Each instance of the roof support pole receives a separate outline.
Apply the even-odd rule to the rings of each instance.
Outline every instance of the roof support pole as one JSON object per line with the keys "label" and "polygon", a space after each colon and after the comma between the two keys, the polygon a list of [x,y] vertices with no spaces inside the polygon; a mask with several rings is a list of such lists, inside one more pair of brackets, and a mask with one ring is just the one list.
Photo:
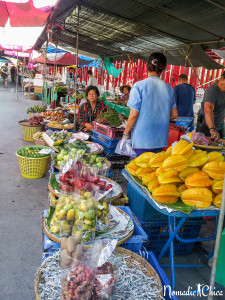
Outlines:
{"label": "roof support pole", "polygon": [[220,246],[221,238],[223,227],[224,216],[225,210],[225,180],[224,180],[222,196],[220,211],[218,223],[216,240],[215,244],[213,260],[211,272],[210,281],[210,288],[209,293],[208,300],[212,300],[214,297],[213,298],[213,293],[214,289],[216,272],[218,259],[219,250]]}
{"label": "roof support pole", "polygon": [[48,38],[46,42],[46,47],[44,49],[44,54],[43,52],[44,56],[44,62],[43,77],[43,81],[42,96],[42,107],[44,103],[45,86],[46,68],[46,64],[47,52],[48,42]]}
{"label": "roof support pole", "polygon": [[74,132],[76,132],[76,123],[77,119],[76,112],[77,94],[77,82],[78,66],[78,59],[79,49],[78,51],[79,45],[79,23],[80,11],[80,7],[81,9],[80,3],[78,3],[77,10],[77,17],[76,40],[76,63],[75,80],[75,97],[74,102],[75,106],[74,111]]}
{"label": "roof support pole", "polygon": [[[194,67],[193,66],[193,65],[190,59],[188,54],[184,49],[183,47],[182,50],[185,55],[185,60],[189,60],[188,61],[191,66],[191,67],[195,74],[198,79],[198,80],[201,86],[202,84],[201,80]],[[204,86],[203,89],[205,90]]]}
{"label": "roof support pole", "polygon": [[16,101],[18,101],[18,73],[19,69],[18,62],[18,50],[17,53],[17,69],[16,82]]}

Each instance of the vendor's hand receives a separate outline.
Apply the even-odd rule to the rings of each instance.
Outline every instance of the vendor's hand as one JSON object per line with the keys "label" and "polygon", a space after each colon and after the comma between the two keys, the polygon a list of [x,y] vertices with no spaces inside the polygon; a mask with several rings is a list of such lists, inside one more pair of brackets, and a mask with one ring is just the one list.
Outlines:
{"label": "vendor's hand", "polygon": [[128,134],[125,134],[124,132],[122,139],[124,139],[128,138]]}
{"label": "vendor's hand", "polygon": [[220,137],[220,134],[214,129],[212,129],[210,130],[211,138],[212,139],[216,142],[219,141]]}
{"label": "vendor's hand", "polygon": [[84,131],[86,132],[87,131],[91,131],[93,129],[93,125],[90,123],[86,123],[85,126]]}

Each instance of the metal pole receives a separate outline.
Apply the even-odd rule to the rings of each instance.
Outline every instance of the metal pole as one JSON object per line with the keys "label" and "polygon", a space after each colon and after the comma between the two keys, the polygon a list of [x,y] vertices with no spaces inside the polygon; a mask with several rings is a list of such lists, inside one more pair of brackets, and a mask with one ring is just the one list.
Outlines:
{"label": "metal pole", "polygon": [[76,46],[76,70],[75,75],[76,73],[75,80],[75,98],[74,102],[75,106],[74,111],[74,132],[76,132],[76,119],[77,121],[76,114],[76,106],[77,100],[76,102],[77,94],[77,78],[78,62],[78,50],[79,42],[78,44],[79,40],[79,17],[80,9],[80,5],[79,3],[77,9],[78,7],[77,20],[77,29]]}
{"label": "metal pole", "polygon": [[17,71],[16,84],[16,101],[18,101],[18,68],[19,70],[18,63],[18,50],[17,53]]}
{"label": "metal pole", "polygon": [[209,293],[208,300],[212,300],[213,298],[213,294],[215,282],[216,271],[218,259],[219,250],[220,246],[221,238],[223,227],[224,218],[225,208],[225,177],[224,179],[223,190],[222,195],[220,211],[217,229],[217,233],[215,245],[213,260],[211,272],[210,281],[210,288]]}
{"label": "metal pole", "polygon": [[43,83],[42,98],[42,107],[44,103],[43,104],[44,100],[45,84],[46,68],[46,62],[47,54],[48,40],[46,43],[46,47],[44,51],[44,63],[43,78]]}

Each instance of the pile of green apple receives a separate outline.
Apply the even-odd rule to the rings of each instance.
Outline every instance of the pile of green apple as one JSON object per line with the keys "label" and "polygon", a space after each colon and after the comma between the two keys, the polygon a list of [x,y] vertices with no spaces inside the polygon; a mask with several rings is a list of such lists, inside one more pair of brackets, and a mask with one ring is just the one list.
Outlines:
{"label": "pile of green apple", "polygon": [[90,154],[82,155],[84,154],[84,150],[83,149],[79,149],[73,148],[69,151],[65,149],[61,150],[59,154],[54,154],[55,165],[56,164],[59,168],[62,164],[63,165],[70,159],[75,160],[76,156],[77,157],[79,161],[80,161],[87,166],[92,168],[94,168],[92,167],[101,169],[103,167],[103,163],[105,159],[104,157],[100,157],[95,154]]}
{"label": "pile of green apple", "polygon": [[75,160],[76,157],[78,157],[78,160],[82,157],[85,151],[83,149],[79,149],[73,148],[69,150],[71,151],[65,150],[67,149],[62,149],[59,154],[54,154],[55,165],[56,164],[59,168],[62,164],[63,165],[70,159]]}

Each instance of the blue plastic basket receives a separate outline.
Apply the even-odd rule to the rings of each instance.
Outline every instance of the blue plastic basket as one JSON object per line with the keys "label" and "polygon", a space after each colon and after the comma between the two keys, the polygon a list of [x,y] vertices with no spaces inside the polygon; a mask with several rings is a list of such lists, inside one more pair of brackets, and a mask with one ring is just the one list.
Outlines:
{"label": "blue plastic basket", "polygon": [[108,147],[107,144],[103,143],[105,142],[100,141],[96,138],[92,136],[92,141],[96,143],[97,143],[103,147],[104,147],[104,151],[108,154],[110,155],[115,153],[115,151],[116,147],[112,148]]}
{"label": "blue plastic basket", "polygon": [[137,251],[141,250],[143,245],[146,241],[147,239],[147,235],[140,225],[141,224],[138,224],[135,217],[132,212],[130,208],[126,206],[118,206],[118,208],[119,208],[129,215],[132,219],[134,223],[134,233],[132,237],[127,241],[123,244],[120,246],[132,251]]}
{"label": "blue plastic basket", "polygon": [[105,144],[110,148],[116,148],[116,147],[118,143],[121,139],[113,139],[95,130],[92,130],[93,134],[92,137],[93,137],[99,141],[104,143]]}
{"label": "blue plastic basket", "polygon": [[161,280],[163,289],[163,296],[165,300],[178,300],[177,296],[173,294],[173,292],[170,281],[169,280],[163,269],[160,267],[159,263],[156,258],[152,251],[138,251],[137,254],[138,254],[147,260],[156,271],[158,274]]}
{"label": "blue plastic basket", "polygon": [[127,195],[129,199],[129,206],[131,209],[139,219],[143,222],[148,221],[163,220],[167,220],[167,215],[165,215],[159,212],[151,206],[149,202],[146,200],[148,196],[140,189],[136,183],[135,183],[130,179],[128,179],[128,184]]}
{"label": "blue plastic basket", "polygon": [[[144,244],[145,249],[152,252],[156,255],[158,255],[169,238],[169,227],[167,221],[162,221],[142,222],[139,220],[140,222],[137,221],[148,235],[148,242]],[[189,218],[181,228],[179,232],[179,236],[184,239],[197,238],[199,234],[201,227],[202,223],[204,222],[202,218],[201,219],[197,218]],[[191,254],[195,245],[195,242],[189,243],[183,243],[175,239],[174,242],[174,255],[180,255]],[[164,256],[169,256],[169,250],[168,248]]]}

